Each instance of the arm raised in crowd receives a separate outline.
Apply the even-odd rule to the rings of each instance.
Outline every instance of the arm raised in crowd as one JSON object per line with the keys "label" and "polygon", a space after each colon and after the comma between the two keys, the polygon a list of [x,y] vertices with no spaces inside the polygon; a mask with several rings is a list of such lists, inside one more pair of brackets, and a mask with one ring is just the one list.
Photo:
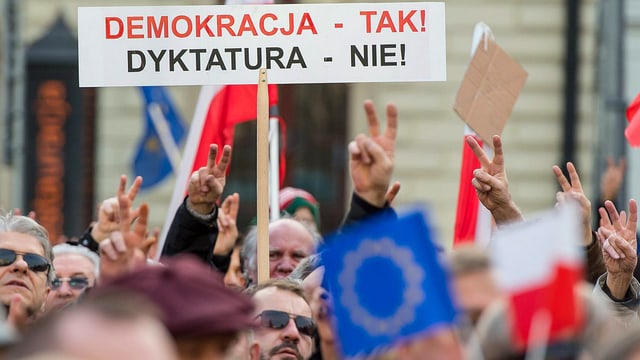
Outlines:
{"label": "arm raised in crowd", "polygon": [[366,217],[377,213],[390,207],[389,202],[394,199],[400,188],[400,184],[396,182],[390,187],[392,173],[394,165],[395,145],[398,123],[398,113],[395,104],[390,104],[386,106],[387,124],[385,131],[381,132],[380,126],[373,102],[369,100],[365,100],[364,105],[369,127],[369,136],[360,133],[349,145],[348,149],[350,157],[350,171],[354,192],[352,197],[350,209],[343,225],[350,225]]}
{"label": "arm raised in crowd", "polygon": [[592,243],[593,237],[591,227],[591,202],[584,193],[578,173],[573,163],[567,162],[566,166],[570,179],[570,180],[566,178],[559,166],[554,165],[552,169],[563,192],[557,192],[557,201],[560,203],[570,199],[577,201],[580,206],[581,222],[583,234],[583,245],[587,246]]}
{"label": "arm raised in crowd", "polygon": [[237,219],[239,208],[239,194],[235,193],[226,197],[219,208],[217,221],[218,229],[218,233],[213,252],[213,262],[216,268],[225,273],[227,272],[231,261],[231,255],[239,236],[239,231],[237,225]]}
{"label": "arm raised in crowd", "polygon": [[[100,274],[101,280],[115,277],[119,274],[124,272],[131,271],[137,267],[146,265],[148,251],[157,241],[158,236],[156,231],[153,236],[148,237],[147,226],[148,222],[149,210],[148,205],[144,203],[137,209],[132,208],[132,199],[125,193],[126,181],[126,176],[122,176],[121,179],[117,197],[118,201],[119,215],[118,230],[112,231],[106,239],[100,242]],[[132,214],[138,214],[134,224]]]}
{"label": "arm raised in crowd", "polygon": [[472,149],[481,164],[481,168],[474,170],[472,183],[476,190],[478,197],[481,202],[491,213],[498,225],[524,220],[523,216],[513,200],[508,189],[508,182],[504,164],[504,157],[501,138],[497,134],[492,137],[494,151],[494,155],[491,161],[476,140],[471,136],[466,136],[466,142]]}
{"label": "arm raised in crowd", "polygon": [[596,239],[596,235],[591,228],[591,221],[592,207],[591,202],[584,193],[578,173],[572,162],[567,162],[566,167],[570,179],[566,178],[559,166],[553,166],[552,169],[557,179],[562,191],[557,193],[557,199],[558,203],[571,199],[575,200],[580,206],[582,233],[583,231],[582,242],[585,250],[586,258],[586,270],[587,280],[592,284],[596,282],[599,276],[606,272],[599,243]]}
{"label": "arm raised in crowd", "polygon": [[190,253],[217,268],[218,267],[213,258],[213,252],[218,234],[217,218],[218,214],[216,203],[222,194],[226,183],[226,170],[231,158],[231,147],[227,145],[223,148],[220,161],[216,162],[218,151],[218,145],[212,144],[210,147],[207,165],[195,171],[191,176],[188,186],[188,196],[178,209],[169,229],[162,254],[168,256],[176,255],[180,253]]}
{"label": "arm raised in crowd", "polygon": [[[100,204],[98,211],[98,216],[97,221],[92,227],[90,231],[92,238],[99,243],[103,240],[108,238],[111,232],[119,230],[121,216],[118,196],[106,199]],[[142,177],[137,176],[131,186],[125,195],[132,204],[136,197],[143,181]],[[138,216],[137,209],[130,209],[130,216],[132,219]],[[126,185],[126,176],[121,174],[121,185],[123,180]]]}
{"label": "arm raised in crowd", "polygon": [[[77,241],[80,245],[85,246],[98,254],[100,242],[109,238],[112,232],[119,230],[120,222],[121,218],[118,197],[116,196],[103,200],[98,207],[98,212],[97,221],[93,222]],[[138,176],[134,180],[126,195],[128,199],[132,204],[136,197],[143,181],[142,177]],[[138,217],[137,209],[130,209],[130,218],[134,219]],[[120,182],[126,184],[127,179],[125,175],[121,175]]]}
{"label": "arm raised in crowd", "polygon": [[626,161],[624,158],[620,158],[617,163],[613,157],[609,156],[607,159],[607,167],[602,175],[600,185],[600,195],[603,202],[607,200],[615,201],[623,183],[626,169]]}
{"label": "arm raised in crowd", "polygon": [[629,212],[628,219],[624,211],[618,212],[612,201],[605,201],[606,214],[601,210],[603,217],[604,226],[599,229],[602,250],[602,254],[607,272],[606,285],[610,293],[614,300],[619,300],[624,299],[626,294],[633,279],[633,272],[637,263],[637,241],[636,237],[637,219],[637,204],[635,200],[629,200]]}

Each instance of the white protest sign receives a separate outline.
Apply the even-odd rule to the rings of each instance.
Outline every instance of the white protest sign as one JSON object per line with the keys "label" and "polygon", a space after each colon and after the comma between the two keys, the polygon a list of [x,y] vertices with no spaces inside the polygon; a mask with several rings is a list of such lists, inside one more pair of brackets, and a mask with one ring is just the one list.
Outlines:
{"label": "white protest sign", "polygon": [[424,81],[446,81],[445,15],[444,3],[401,3],[270,5],[172,6],[144,7],[82,7],[78,8],[79,80],[82,87],[161,85],[256,84],[259,68],[268,68],[269,83],[388,82]]}

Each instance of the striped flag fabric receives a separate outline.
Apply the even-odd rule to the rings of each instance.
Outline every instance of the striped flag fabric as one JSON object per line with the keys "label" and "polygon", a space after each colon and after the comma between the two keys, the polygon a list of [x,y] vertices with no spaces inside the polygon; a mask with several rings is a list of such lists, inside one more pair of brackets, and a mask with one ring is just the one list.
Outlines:
{"label": "striped flag fabric", "polygon": [[580,244],[580,211],[576,203],[571,202],[562,204],[533,220],[506,226],[497,231],[488,248],[499,286],[506,292],[508,301],[512,340],[517,347],[522,349],[542,345],[569,334],[574,334],[579,331],[584,320],[583,305],[577,293],[576,286],[583,278],[583,256]]}

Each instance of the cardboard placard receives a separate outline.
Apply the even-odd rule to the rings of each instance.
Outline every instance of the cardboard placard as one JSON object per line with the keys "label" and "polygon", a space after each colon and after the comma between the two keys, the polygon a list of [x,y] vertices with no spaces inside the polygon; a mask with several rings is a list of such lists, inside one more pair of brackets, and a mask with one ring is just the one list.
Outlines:
{"label": "cardboard placard", "polygon": [[459,88],[455,101],[454,110],[482,139],[487,144],[492,145],[492,136],[501,134],[511,113],[517,99],[526,81],[528,75],[521,65],[508,55],[495,41],[484,35],[484,39],[480,41]]}

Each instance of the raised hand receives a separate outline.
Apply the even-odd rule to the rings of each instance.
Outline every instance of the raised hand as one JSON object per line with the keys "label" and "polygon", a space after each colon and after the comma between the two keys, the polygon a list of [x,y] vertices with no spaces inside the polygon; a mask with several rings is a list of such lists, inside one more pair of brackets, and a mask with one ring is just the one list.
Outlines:
{"label": "raised hand", "polygon": [[[100,205],[98,209],[98,220],[94,225],[91,231],[91,236],[99,243],[109,237],[110,233],[119,229],[120,219],[120,211],[118,198],[116,197],[105,199]],[[129,199],[131,204],[133,203],[138,193],[142,183],[142,177],[138,176],[134,180],[131,186],[125,196]],[[121,174],[119,186],[119,189],[124,189],[126,187],[127,177]],[[130,211],[130,216],[133,220],[138,216],[137,209]]]}
{"label": "raised hand", "polygon": [[566,166],[570,179],[570,180],[567,179],[558,165],[554,165],[552,169],[562,190],[562,192],[557,193],[557,199],[558,203],[563,202],[570,198],[575,200],[579,203],[582,222],[581,222],[583,230],[583,245],[587,246],[591,244],[592,240],[591,225],[591,203],[585,194],[583,190],[579,176],[575,167],[572,162],[567,162]]}
{"label": "raised hand", "polygon": [[622,185],[626,168],[626,160],[622,157],[617,164],[613,157],[609,156],[607,159],[607,167],[602,176],[600,186],[600,193],[602,201],[609,200],[614,201]]}
{"label": "raised hand", "polygon": [[229,255],[232,251],[239,233],[236,221],[237,219],[239,208],[239,193],[235,193],[228,196],[223,202],[219,210],[217,219],[218,225],[218,234],[213,253],[215,255]]}
{"label": "raised hand", "polygon": [[218,151],[218,145],[210,145],[208,161],[206,166],[195,171],[191,176],[188,186],[188,201],[191,208],[197,212],[204,215],[208,214],[212,212],[218,200],[223,192],[226,181],[226,170],[231,158],[231,147],[227,145],[224,146],[222,155],[219,162],[215,163]]}
{"label": "raised hand", "polygon": [[494,135],[492,139],[494,150],[494,155],[491,161],[478,143],[472,135],[465,138],[466,142],[471,148],[481,164],[481,168],[474,170],[472,184],[475,188],[479,199],[484,206],[491,212],[497,224],[523,220],[522,214],[512,200],[511,195],[508,189],[508,182],[504,164],[504,157],[501,139],[499,135]]}
{"label": "raised hand", "polygon": [[384,206],[387,200],[386,196],[388,191],[394,162],[395,142],[397,132],[398,120],[397,107],[391,103],[387,107],[387,127],[381,134],[378,118],[372,101],[368,100],[363,103],[369,126],[369,138],[363,134],[358,135],[349,145],[350,161],[350,170],[355,193],[374,206],[380,207]]}
{"label": "raised hand", "polygon": [[605,201],[606,214],[602,209],[601,211],[603,224],[605,225],[598,230],[604,261],[607,271],[607,284],[613,296],[618,299],[622,299],[625,295],[632,278],[637,262],[637,241],[636,237],[637,225],[637,212],[638,210],[636,200],[629,200],[629,209],[628,218],[623,211],[618,212],[612,201]]}
{"label": "raised hand", "polygon": [[[104,240],[100,243],[100,250],[101,260],[100,265],[101,271],[100,275],[104,278],[112,277],[124,272],[131,270],[146,263],[147,254],[152,245],[157,242],[157,230],[153,236],[147,237],[147,229],[149,209],[147,204],[143,204],[135,211],[131,211],[132,201],[129,196],[125,194],[126,176],[123,183],[121,182],[117,195],[120,219],[119,224],[119,230],[111,233],[108,239]],[[132,225],[133,217],[132,217],[133,212],[139,214],[134,224]]]}

